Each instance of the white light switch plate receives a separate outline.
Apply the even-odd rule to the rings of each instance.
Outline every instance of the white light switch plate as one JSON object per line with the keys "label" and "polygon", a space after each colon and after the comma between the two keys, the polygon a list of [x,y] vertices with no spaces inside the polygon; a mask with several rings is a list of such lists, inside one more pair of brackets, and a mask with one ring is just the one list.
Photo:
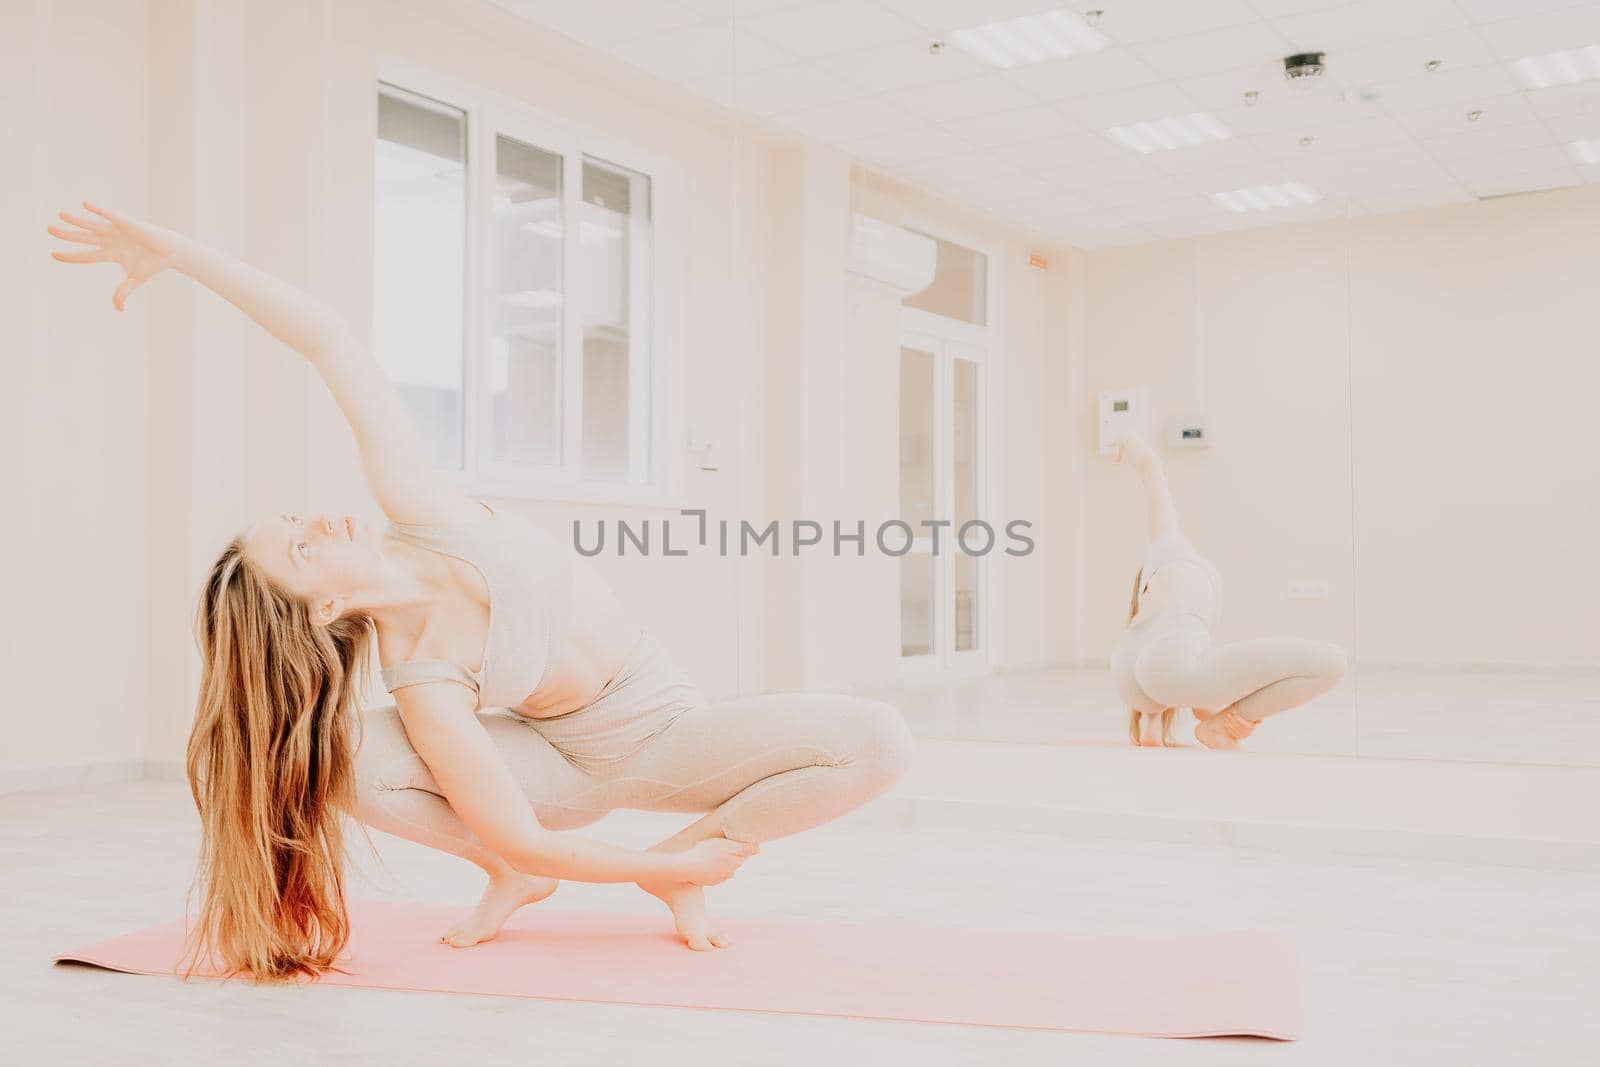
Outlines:
{"label": "white light switch plate", "polygon": [[1327,599],[1330,594],[1330,588],[1327,582],[1305,581],[1293,581],[1288,584],[1288,596],[1292,599]]}

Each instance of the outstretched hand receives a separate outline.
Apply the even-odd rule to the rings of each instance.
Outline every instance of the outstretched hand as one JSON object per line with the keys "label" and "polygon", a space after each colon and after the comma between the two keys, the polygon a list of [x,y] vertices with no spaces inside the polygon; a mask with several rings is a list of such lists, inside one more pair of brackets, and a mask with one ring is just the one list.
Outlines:
{"label": "outstretched hand", "polygon": [[157,227],[135,221],[85,201],[82,206],[96,218],[90,218],[63,211],[59,217],[72,228],[54,224],[48,227],[49,233],[62,240],[91,247],[84,251],[54,251],[51,258],[67,263],[114,262],[123,268],[125,276],[114,292],[112,302],[118,311],[124,311],[127,297],[142,284],[171,264],[176,242],[173,235]]}

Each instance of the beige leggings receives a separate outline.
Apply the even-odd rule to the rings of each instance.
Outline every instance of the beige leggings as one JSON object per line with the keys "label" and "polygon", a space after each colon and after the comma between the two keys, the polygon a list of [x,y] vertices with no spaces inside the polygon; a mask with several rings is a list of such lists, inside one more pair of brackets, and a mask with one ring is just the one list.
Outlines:
{"label": "beige leggings", "polygon": [[[552,720],[534,720],[501,710],[479,715],[544,828],[561,831],[589,825],[616,809],[718,814],[724,837],[758,844],[814,827],[845,814],[890,788],[908,768],[914,744],[902,715],[891,705],[859,697],[822,693],[767,694],[708,704],[662,654],[645,656],[621,686],[610,687],[589,707]],[[356,764],[362,820],[373,827],[477,862],[483,846],[450,807],[420,756],[413,750],[395,706],[368,710]]]}

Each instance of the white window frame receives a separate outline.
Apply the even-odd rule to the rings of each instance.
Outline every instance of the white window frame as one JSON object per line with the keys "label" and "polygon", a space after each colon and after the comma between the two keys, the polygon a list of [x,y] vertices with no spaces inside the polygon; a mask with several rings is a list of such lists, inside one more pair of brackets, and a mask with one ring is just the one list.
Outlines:
{"label": "white window frame", "polygon": [[[678,234],[681,183],[679,166],[669,158],[402,59],[387,56],[378,62],[375,96],[385,85],[435,100],[465,113],[467,170],[462,393],[462,469],[442,472],[466,492],[481,497],[626,505],[676,509],[684,506],[681,395],[681,247]],[[499,133],[561,156],[563,163],[563,283],[561,365],[561,465],[547,467],[490,460],[489,377],[490,326],[487,247],[495,173],[490,162]],[[648,419],[648,435],[630,432],[630,476],[643,481],[613,482],[585,479],[581,467],[583,327],[580,298],[573,282],[579,270],[579,227],[575,212],[585,156],[639,173],[650,178],[650,221],[635,213],[632,226],[650,226],[649,256],[629,256],[635,303],[630,309],[629,335],[648,342],[648,377],[630,366],[630,429]],[[630,361],[639,359],[640,344],[631,345]],[[648,272],[649,289],[638,284]]]}
{"label": "white window frame", "polygon": [[[985,257],[985,325],[978,325],[902,305],[897,356],[905,346],[934,353],[935,462],[934,511],[939,518],[952,514],[954,489],[947,415],[953,413],[954,358],[968,359],[977,367],[977,442],[980,471],[974,515],[995,529],[995,549],[976,559],[979,600],[976,619],[978,647],[960,652],[954,648],[954,605],[944,603],[954,591],[955,526],[941,529],[941,553],[934,561],[934,649],[930,654],[899,657],[899,677],[908,683],[991,674],[1000,647],[998,577],[992,558],[1009,544],[1005,530],[994,518],[1000,511],[1001,488],[991,398],[1001,395],[999,262],[1004,249],[924,217],[903,218],[903,227],[976,251]],[[931,552],[932,536],[915,538],[912,552]]]}

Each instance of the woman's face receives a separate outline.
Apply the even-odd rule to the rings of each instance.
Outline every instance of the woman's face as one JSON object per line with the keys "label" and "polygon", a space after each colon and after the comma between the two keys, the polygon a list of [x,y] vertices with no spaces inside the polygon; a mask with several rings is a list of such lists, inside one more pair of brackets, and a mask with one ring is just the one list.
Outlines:
{"label": "woman's face", "polygon": [[311,515],[286,514],[256,523],[244,535],[244,555],[280,588],[309,602],[315,615],[331,606],[335,615],[341,610],[344,597],[374,580],[381,562],[381,539],[352,516],[327,514]]}

